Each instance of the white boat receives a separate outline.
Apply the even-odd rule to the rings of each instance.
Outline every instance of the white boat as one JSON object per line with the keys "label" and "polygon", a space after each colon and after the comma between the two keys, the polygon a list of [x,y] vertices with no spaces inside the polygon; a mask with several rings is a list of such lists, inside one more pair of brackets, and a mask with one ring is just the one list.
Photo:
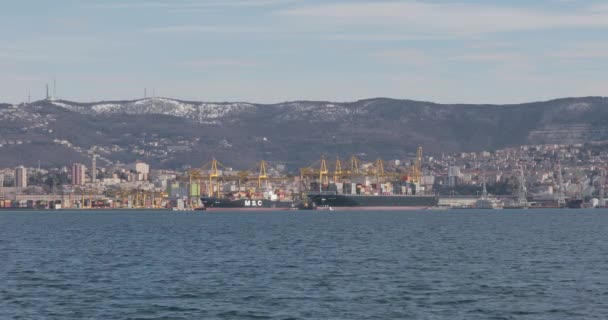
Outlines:
{"label": "white boat", "polygon": [[474,208],[481,209],[503,209],[504,205],[502,201],[491,197],[489,195],[486,188],[485,176],[484,176],[482,196],[475,202]]}

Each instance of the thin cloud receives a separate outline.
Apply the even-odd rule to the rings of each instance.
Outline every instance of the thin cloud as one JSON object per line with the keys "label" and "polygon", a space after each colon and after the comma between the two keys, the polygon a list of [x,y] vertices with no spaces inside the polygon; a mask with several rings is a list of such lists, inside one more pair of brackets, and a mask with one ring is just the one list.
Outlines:
{"label": "thin cloud", "polygon": [[49,56],[42,53],[32,52],[5,51],[0,51],[0,59],[7,61],[23,61],[27,62],[38,61],[50,61],[51,59]]}
{"label": "thin cloud", "polygon": [[498,5],[454,4],[434,4],[418,2],[359,2],[357,3],[337,3],[313,6],[300,6],[277,11],[277,15],[294,19],[300,19],[304,22],[338,27],[351,26],[361,26],[386,29],[387,28],[402,30],[406,34],[439,34],[455,36],[466,36],[497,32],[520,31],[538,29],[571,28],[608,28],[608,13],[586,10],[571,13],[539,11],[529,9]]}
{"label": "thin cloud", "polygon": [[552,56],[562,59],[568,60],[591,59],[606,59],[608,62],[608,45],[601,43],[579,43],[570,45],[566,48],[552,53]]}
{"label": "thin cloud", "polygon": [[172,26],[168,26],[152,27],[144,29],[145,33],[155,34],[176,33],[267,33],[273,31],[270,29],[262,27],[234,26],[225,26],[203,25],[174,25]]}
{"label": "thin cloud", "polygon": [[320,39],[333,41],[372,42],[387,42],[408,41],[431,40],[438,40],[445,39],[445,37],[436,35],[424,34],[413,35],[394,33],[361,33],[357,32],[347,33],[319,33],[314,34]]}
{"label": "thin cloud", "polygon": [[482,52],[478,53],[473,53],[456,56],[451,60],[478,62],[508,62],[521,61],[525,58],[522,54],[513,52]]}
{"label": "thin cloud", "polygon": [[259,7],[277,5],[294,2],[294,0],[249,0],[245,1],[239,0],[224,0],[222,1],[190,2],[168,1],[143,1],[139,2],[135,1],[126,2],[104,3],[97,3],[92,5],[93,7],[101,9],[161,9],[180,10],[184,11],[188,9],[193,9],[197,10],[203,8],[236,7]]}
{"label": "thin cloud", "polygon": [[249,60],[231,59],[202,59],[200,60],[193,60],[178,62],[177,66],[184,68],[206,69],[213,68],[249,68],[256,67],[260,64],[258,62]]}
{"label": "thin cloud", "polygon": [[608,4],[595,4],[590,7],[590,11],[597,12],[608,12]]}
{"label": "thin cloud", "polygon": [[397,64],[417,65],[416,66],[429,64],[432,60],[431,57],[424,52],[420,50],[412,49],[402,49],[398,50],[388,50],[380,52],[374,55],[382,60],[382,61]]}

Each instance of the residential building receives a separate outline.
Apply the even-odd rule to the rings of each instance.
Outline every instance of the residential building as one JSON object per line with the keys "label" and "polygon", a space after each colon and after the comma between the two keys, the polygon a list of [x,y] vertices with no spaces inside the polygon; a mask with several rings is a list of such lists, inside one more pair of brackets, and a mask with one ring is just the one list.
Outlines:
{"label": "residential building", "polygon": [[74,163],[72,167],[71,176],[73,186],[74,185],[84,185],[86,181],[86,166],[82,164],[78,163]]}
{"label": "residential building", "polygon": [[18,188],[27,188],[28,177],[27,176],[27,170],[24,166],[20,166],[15,169],[15,186]]}

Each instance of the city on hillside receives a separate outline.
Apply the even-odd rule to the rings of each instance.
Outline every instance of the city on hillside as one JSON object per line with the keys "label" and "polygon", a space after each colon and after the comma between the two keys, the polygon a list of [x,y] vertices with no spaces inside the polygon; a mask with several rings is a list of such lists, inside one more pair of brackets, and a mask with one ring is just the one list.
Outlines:
{"label": "city on hillside", "polygon": [[71,163],[59,168],[24,167],[0,168],[0,208],[36,208],[41,209],[64,208],[184,208],[201,206],[200,199],[204,197],[240,199],[265,199],[275,201],[292,201],[307,192],[315,191],[362,195],[433,195],[439,198],[438,207],[448,208],[493,207],[556,207],[560,206],[589,207],[605,207],[604,189],[608,156],[608,144],[596,143],[569,145],[532,145],[489,151],[433,155],[423,155],[420,147],[417,157],[407,159],[359,159],[354,156],[342,158],[328,155],[320,156],[318,161],[304,168],[290,170],[282,163],[261,161],[248,169],[223,166],[220,159],[213,159],[197,168],[183,168],[179,170],[154,169],[140,160],[130,164],[98,165],[97,155],[91,155],[91,163]]}

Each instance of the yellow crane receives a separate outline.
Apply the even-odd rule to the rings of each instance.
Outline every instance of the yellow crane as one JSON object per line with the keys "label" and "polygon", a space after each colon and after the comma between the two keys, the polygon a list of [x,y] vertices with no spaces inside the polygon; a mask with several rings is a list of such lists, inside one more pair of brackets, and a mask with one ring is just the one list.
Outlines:
{"label": "yellow crane", "polygon": [[91,209],[93,208],[93,188],[89,188],[89,204],[88,208]]}
{"label": "yellow crane", "polygon": [[304,187],[304,190],[308,189],[308,185],[309,179],[313,179],[318,180],[319,184],[329,184],[329,172],[325,158],[326,157],[322,157],[319,161],[314,162],[314,163],[307,167],[300,168],[299,171],[300,175],[301,183]]}
{"label": "yellow crane", "polygon": [[350,159],[351,165],[349,174],[354,175],[358,175],[360,174],[359,167],[359,161],[357,157],[353,155]]}
{"label": "yellow crane", "polygon": [[322,184],[328,184],[329,182],[329,176],[328,178],[329,171],[327,167],[327,165],[324,155],[321,159],[321,161],[319,173],[319,182]]}
{"label": "yellow crane", "polygon": [[218,162],[214,157],[211,163],[211,168],[209,174],[209,196],[212,197],[214,193],[213,180],[215,177],[217,188],[217,195],[219,198],[220,194],[219,177]]}
{"label": "yellow crane", "polygon": [[417,149],[416,157],[413,164],[412,169],[412,182],[416,183],[420,183],[421,182],[422,170],[421,170],[423,155],[422,156],[423,148],[419,146]]}
{"label": "yellow crane", "polygon": [[[188,171],[188,177],[189,181],[188,182],[188,202],[190,206],[190,207],[194,207],[196,202],[198,202],[198,198],[200,195],[200,189],[202,177],[202,173],[198,170],[196,169],[192,169]],[[197,188],[193,189],[194,183],[197,183]],[[193,195],[193,190],[198,191]],[[196,200],[193,199],[192,196],[196,197]],[[155,201],[153,198],[153,202]],[[153,205],[154,207],[154,202]]]}
{"label": "yellow crane", "polygon": [[[269,186],[269,182],[275,180],[284,180],[281,176],[280,178],[272,177],[268,174],[269,163],[264,160],[262,160],[253,167],[247,170],[240,171],[236,174],[224,175],[219,179],[222,181],[236,181],[239,191],[244,183],[245,188],[257,188],[259,193],[263,187],[266,188]],[[252,182],[254,181],[258,182],[254,185],[254,184],[249,185],[248,182]],[[254,192],[253,190],[250,192]]]}
{"label": "yellow crane", "polygon": [[224,167],[220,162],[213,158],[212,160],[204,165],[199,169],[197,169],[198,174],[200,179],[207,179],[208,183],[208,196],[212,198],[215,194],[215,190],[217,189],[217,196],[219,197],[221,189],[219,184],[219,180],[220,176],[218,167]]}
{"label": "yellow crane", "polygon": [[339,181],[339,179],[341,179],[343,175],[342,165],[341,161],[339,157],[337,157],[335,166],[334,175],[334,183],[338,183]]}
{"label": "yellow crane", "polygon": [[268,187],[268,176],[266,172],[266,163],[263,159],[260,163],[259,168],[258,181],[258,185],[259,191],[262,187],[262,180],[266,181],[265,182],[265,187]]}
{"label": "yellow crane", "polygon": [[372,171],[375,176],[376,179],[377,189],[380,190],[380,184],[385,181],[384,180],[385,176],[386,176],[384,168],[384,161],[380,158],[378,158],[375,163],[374,166],[373,171]]}

